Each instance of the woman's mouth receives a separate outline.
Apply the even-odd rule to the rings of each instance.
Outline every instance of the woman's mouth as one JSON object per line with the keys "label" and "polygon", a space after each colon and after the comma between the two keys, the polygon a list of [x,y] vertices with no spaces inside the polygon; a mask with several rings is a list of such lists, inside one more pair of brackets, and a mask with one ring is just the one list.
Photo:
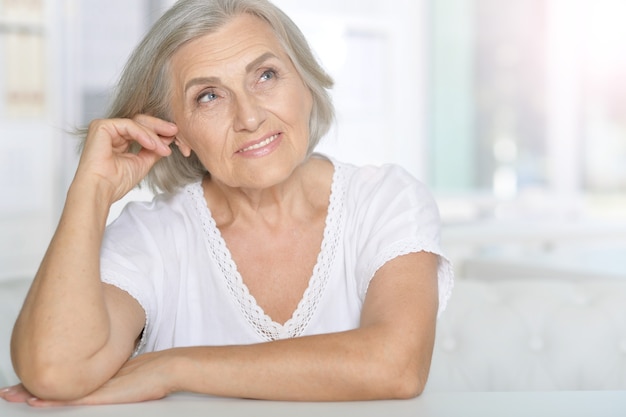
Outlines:
{"label": "woman's mouth", "polygon": [[279,136],[279,134],[275,134],[262,141],[252,145],[248,146],[237,151],[237,153],[242,153],[255,150],[260,149],[268,145],[276,140]]}

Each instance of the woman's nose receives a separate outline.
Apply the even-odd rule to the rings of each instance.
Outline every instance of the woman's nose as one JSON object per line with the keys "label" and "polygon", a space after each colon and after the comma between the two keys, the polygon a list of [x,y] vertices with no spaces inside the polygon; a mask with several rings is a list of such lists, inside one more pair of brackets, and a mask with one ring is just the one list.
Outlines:
{"label": "woman's nose", "polygon": [[262,124],[265,119],[265,112],[264,110],[254,95],[247,93],[239,94],[236,100],[235,113],[234,127],[236,131],[248,130],[249,131],[254,131]]}

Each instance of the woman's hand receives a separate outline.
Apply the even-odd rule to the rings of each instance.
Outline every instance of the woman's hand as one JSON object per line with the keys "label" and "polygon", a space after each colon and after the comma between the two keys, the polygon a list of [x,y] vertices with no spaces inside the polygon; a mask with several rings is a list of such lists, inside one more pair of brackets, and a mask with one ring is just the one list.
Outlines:
{"label": "woman's hand", "polygon": [[[169,146],[174,140],[178,130],[176,125],[154,117],[145,115],[139,115],[131,119],[109,119],[95,120],[90,124],[89,129],[77,171],[75,181],[85,180],[89,181],[94,180],[104,184],[110,193],[110,203],[117,201],[136,186],[147,174],[154,164],[161,158],[172,154]],[[131,146],[135,141],[141,148],[138,153],[130,152]]]}
{"label": "woman's hand", "polygon": [[130,360],[125,364],[115,376],[95,391],[83,398],[72,401],[50,401],[36,398],[25,389],[22,384],[0,390],[0,397],[9,402],[24,402],[35,407],[43,407],[132,403],[160,399],[174,391],[172,384],[170,379],[175,371],[168,369],[168,351],[143,354]]}
{"label": "woman's hand", "polygon": [[26,389],[22,384],[18,384],[18,385],[7,387],[0,389],[0,398],[6,401],[11,402],[26,402],[33,397]]}

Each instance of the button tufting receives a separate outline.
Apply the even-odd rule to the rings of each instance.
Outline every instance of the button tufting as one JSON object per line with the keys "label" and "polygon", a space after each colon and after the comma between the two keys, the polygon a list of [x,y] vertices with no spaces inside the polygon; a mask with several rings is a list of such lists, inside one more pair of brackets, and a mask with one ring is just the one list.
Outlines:
{"label": "button tufting", "polygon": [[456,350],[457,344],[456,340],[453,338],[446,338],[443,342],[442,347],[444,351],[449,352]]}
{"label": "button tufting", "polygon": [[544,347],[544,343],[543,339],[537,336],[536,337],[532,337],[529,342],[529,346],[530,350],[536,352],[541,351]]}
{"label": "button tufting", "polygon": [[578,294],[574,296],[573,295],[572,300],[573,304],[583,307],[587,306],[590,304],[590,300],[587,295],[582,294]]}

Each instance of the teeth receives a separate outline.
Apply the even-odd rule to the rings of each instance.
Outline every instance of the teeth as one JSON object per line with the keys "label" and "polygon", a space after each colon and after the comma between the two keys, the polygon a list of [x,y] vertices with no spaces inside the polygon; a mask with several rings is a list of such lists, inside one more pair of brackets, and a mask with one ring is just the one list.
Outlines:
{"label": "teeth", "polygon": [[261,148],[268,145],[269,144],[275,140],[278,136],[278,134],[276,134],[259,143],[256,144],[245,148],[240,150],[239,152],[244,152]]}

